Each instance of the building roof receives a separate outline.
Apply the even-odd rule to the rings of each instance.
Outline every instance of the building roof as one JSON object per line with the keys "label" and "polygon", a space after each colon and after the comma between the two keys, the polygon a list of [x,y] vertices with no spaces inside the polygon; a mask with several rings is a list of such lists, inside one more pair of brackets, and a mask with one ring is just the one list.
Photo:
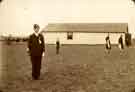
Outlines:
{"label": "building roof", "polygon": [[128,23],[51,23],[47,25],[43,30],[43,32],[82,32],[97,33],[123,33],[127,31]]}

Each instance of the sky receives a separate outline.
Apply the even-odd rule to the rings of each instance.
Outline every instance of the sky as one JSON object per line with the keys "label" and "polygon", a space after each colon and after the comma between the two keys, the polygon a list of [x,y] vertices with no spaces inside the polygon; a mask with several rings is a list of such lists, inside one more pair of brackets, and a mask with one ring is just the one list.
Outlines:
{"label": "sky", "polygon": [[33,24],[37,23],[38,24],[41,26],[41,30],[49,23],[97,23],[107,22],[112,23],[112,22],[117,23],[117,22],[124,23],[126,23],[125,22],[129,24],[129,32],[133,34],[134,38],[135,36],[135,10],[135,4],[129,0],[3,0],[2,4],[1,2],[0,5],[0,21],[1,19],[0,25],[1,31],[0,29],[0,34],[3,35],[9,35],[9,34],[22,36],[27,35],[28,35],[33,32]]}

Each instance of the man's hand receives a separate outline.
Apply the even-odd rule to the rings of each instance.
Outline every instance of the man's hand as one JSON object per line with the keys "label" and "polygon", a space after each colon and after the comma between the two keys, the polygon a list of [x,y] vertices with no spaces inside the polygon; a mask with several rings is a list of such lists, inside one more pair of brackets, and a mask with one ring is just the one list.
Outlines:
{"label": "man's hand", "polygon": [[29,55],[30,55],[30,52],[28,47],[26,50]]}
{"label": "man's hand", "polygon": [[45,52],[44,53],[43,51],[42,56],[45,56]]}

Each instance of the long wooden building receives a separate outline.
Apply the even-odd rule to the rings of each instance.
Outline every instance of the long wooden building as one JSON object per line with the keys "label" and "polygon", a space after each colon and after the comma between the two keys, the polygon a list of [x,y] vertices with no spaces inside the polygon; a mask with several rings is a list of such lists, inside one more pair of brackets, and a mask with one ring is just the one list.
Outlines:
{"label": "long wooden building", "polygon": [[59,39],[61,44],[93,44],[91,45],[96,44],[104,44],[105,42],[105,38],[108,34],[109,32],[111,42],[112,44],[116,44],[118,43],[118,39],[122,33],[123,37],[123,39],[125,38],[125,34],[127,31],[128,23],[51,23],[46,26],[45,27],[42,31],[43,35],[44,33],[45,42],[48,44],[55,44],[57,39]]}

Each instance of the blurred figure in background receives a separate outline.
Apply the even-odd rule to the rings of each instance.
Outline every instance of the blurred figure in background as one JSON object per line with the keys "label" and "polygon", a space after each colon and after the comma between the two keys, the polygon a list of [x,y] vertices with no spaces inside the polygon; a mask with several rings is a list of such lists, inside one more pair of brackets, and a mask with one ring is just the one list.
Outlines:
{"label": "blurred figure in background", "polygon": [[111,44],[109,34],[108,32],[108,36],[105,38],[106,42],[106,49],[107,53],[110,53],[111,48]]}
{"label": "blurred figure in background", "polygon": [[59,38],[57,38],[56,43],[56,54],[59,54],[60,44]]}
{"label": "blurred figure in background", "polygon": [[129,33],[128,28],[127,26],[127,30],[125,34],[125,44],[127,47],[131,46],[131,42],[132,36],[131,38],[131,33]]}
{"label": "blurred figure in background", "polygon": [[32,68],[32,77],[34,80],[38,80],[40,76],[41,65],[42,55],[43,57],[45,52],[45,48],[44,37],[43,38],[42,34],[39,33],[39,30],[40,28],[38,24],[34,24],[33,29],[34,29],[34,33],[30,35],[29,39],[28,40],[28,47],[27,51],[28,51],[31,58]]}
{"label": "blurred figure in background", "polygon": [[122,52],[124,48],[123,40],[123,36],[121,34],[118,40],[118,46],[120,50],[120,52]]}

